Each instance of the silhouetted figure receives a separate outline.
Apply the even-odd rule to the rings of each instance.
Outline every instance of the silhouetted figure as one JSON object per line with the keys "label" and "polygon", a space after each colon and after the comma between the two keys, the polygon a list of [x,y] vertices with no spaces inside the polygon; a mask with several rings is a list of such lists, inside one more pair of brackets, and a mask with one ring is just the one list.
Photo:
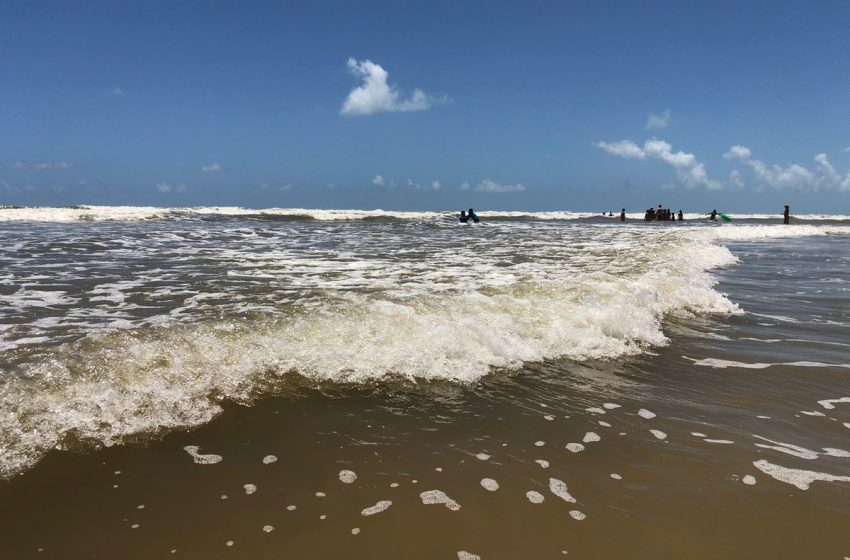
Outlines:
{"label": "silhouetted figure", "polygon": [[783,219],[783,223],[786,225],[790,224],[790,209],[789,205],[785,205],[784,208]]}
{"label": "silhouetted figure", "polygon": [[710,220],[715,221],[716,221],[717,212],[715,208],[714,210],[711,211],[710,216]]}
{"label": "silhouetted figure", "polygon": [[460,223],[467,223],[469,218],[466,214],[466,211],[462,210],[461,209],[459,219]]}
{"label": "silhouetted figure", "polygon": [[649,222],[655,220],[655,210],[652,208],[650,208],[646,210],[645,217],[645,221]]}
{"label": "silhouetted figure", "polygon": [[621,222],[625,222],[626,220],[626,212],[624,208],[621,211],[620,216],[620,220]]}
{"label": "silhouetted figure", "polygon": [[655,213],[656,219],[658,221],[662,221],[664,217],[663,207],[659,204],[657,209]]}
{"label": "silhouetted figure", "polygon": [[683,221],[683,213],[681,209],[680,209],[678,213],[678,221]]}
{"label": "silhouetted figure", "polygon": [[479,223],[479,220],[480,221],[478,217],[474,212],[473,208],[469,208],[468,213],[468,219],[470,219],[475,223]]}

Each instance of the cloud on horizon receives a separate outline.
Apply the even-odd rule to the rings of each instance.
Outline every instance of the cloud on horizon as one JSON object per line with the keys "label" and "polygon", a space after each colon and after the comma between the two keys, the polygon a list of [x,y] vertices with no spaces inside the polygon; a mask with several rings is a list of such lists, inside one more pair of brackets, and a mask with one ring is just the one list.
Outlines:
{"label": "cloud on horizon", "polygon": [[339,114],[350,116],[370,115],[381,112],[400,112],[423,111],[428,109],[435,103],[444,102],[446,98],[436,98],[417,88],[412,93],[408,99],[402,99],[400,91],[388,84],[388,72],[379,65],[370,60],[358,61],[350,57],[347,62],[348,71],[362,80],[362,85],[351,90],[343,104]]}
{"label": "cloud on horizon", "polygon": [[173,185],[163,182],[159,182],[161,183],[157,183],[155,187],[158,192],[163,193],[185,193],[187,189],[186,186],[182,184]]}
{"label": "cloud on horizon", "polygon": [[212,163],[210,164],[202,165],[200,169],[203,172],[209,173],[213,172],[217,172],[221,171],[222,167],[217,163]]}
{"label": "cloud on horizon", "polygon": [[740,161],[750,167],[755,177],[759,188],[787,189],[802,191],[836,190],[841,191],[850,191],[850,171],[844,179],[834,168],[825,153],[814,155],[815,167],[814,171],[796,163],[784,167],[779,165],[768,165],[761,161],[753,158],[751,150],[745,146],[734,145],[723,155],[724,159]]}
{"label": "cloud on horizon", "polygon": [[18,160],[12,165],[12,169],[17,170],[59,170],[68,169],[73,167],[73,162],[67,160],[52,162],[27,162]]}
{"label": "cloud on horizon", "polygon": [[680,151],[673,153],[671,144],[663,140],[653,138],[646,141],[642,147],[630,140],[622,140],[614,142],[596,142],[595,146],[613,155],[627,159],[657,159],[671,166],[675,171],[680,181],[689,189],[698,188],[704,188],[710,190],[718,190],[724,187],[721,182],[709,178],[703,163],[699,162],[693,154]]}
{"label": "cloud on horizon", "polygon": [[526,190],[526,187],[522,183],[512,184],[501,184],[489,179],[485,179],[477,184],[474,190],[479,192],[498,193],[521,192]]}

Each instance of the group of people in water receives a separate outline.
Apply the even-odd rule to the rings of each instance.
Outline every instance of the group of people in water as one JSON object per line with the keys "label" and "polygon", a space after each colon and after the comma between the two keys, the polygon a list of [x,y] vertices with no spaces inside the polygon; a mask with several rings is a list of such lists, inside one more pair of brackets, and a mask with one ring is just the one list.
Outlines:
{"label": "group of people in water", "polygon": [[[683,211],[679,210],[677,214],[668,208],[664,208],[659,204],[657,209],[651,208],[647,209],[644,218],[645,222],[658,221],[683,221]],[[625,221],[625,208],[621,212],[621,221]]]}
{"label": "group of people in water", "polygon": [[[664,208],[659,204],[657,208],[650,208],[646,210],[644,218],[645,222],[662,221],[683,221],[684,217],[681,208],[676,214],[670,208]],[[479,223],[479,218],[474,212],[472,207],[467,211],[461,210],[459,220],[462,223]],[[718,215],[721,215],[726,222],[732,219],[724,214],[720,214],[715,208],[708,215],[710,221],[716,221]],[[786,225],[790,223],[790,209],[789,205],[784,205],[783,222]],[[621,222],[626,222],[626,210],[624,207],[620,213],[619,218]],[[608,217],[614,217],[610,210],[607,214]],[[606,216],[605,211],[601,215]]]}
{"label": "group of people in water", "polygon": [[479,217],[474,212],[473,208],[469,208],[467,214],[467,211],[461,210],[459,219],[460,223],[479,223]]}

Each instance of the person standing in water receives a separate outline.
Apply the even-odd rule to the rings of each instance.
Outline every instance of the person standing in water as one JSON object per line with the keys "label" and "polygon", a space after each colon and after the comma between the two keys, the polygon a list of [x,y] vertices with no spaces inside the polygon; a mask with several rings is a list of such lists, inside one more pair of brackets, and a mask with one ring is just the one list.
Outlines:
{"label": "person standing in water", "polygon": [[621,222],[625,222],[626,220],[626,212],[624,208],[621,211],[620,216],[620,220]]}
{"label": "person standing in water", "polygon": [[790,224],[790,209],[789,205],[785,204],[784,207],[783,218],[783,222],[786,226]]}
{"label": "person standing in water", "polygon": [[467,211],[461,210],[459,219],[460,223],[467,223],[468,221],[468,215],[467,217],[466,212]]}
{"label": "person standing in water", "polygon": [[680,209],[678,213],[678,221],[683,221],[683,213],[681,209]]}
{"label": "person standing in water", "polygon": [[717,211],[716,209],[713,209],[710,214],[710,220],[715,221],[716,221]]}
{"label": "person standing in water", "polygon": [[474,212],[473,208],[469,208],[468,213],[468,219],[472,220],[473,223],[479,223],[479,219],[477,215]]}

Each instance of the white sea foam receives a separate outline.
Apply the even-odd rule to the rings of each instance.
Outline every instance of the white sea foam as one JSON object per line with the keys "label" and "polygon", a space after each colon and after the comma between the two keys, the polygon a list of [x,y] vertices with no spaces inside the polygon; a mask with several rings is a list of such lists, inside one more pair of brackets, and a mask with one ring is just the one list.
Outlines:
{"label": "white sea foam", "polygon": [[340,481],[346,484],[350,484],[356,481],[357,477],[356,472],[349,470],[341,470],[338,476]]}
{"label": "white sea foam", "polygon": [[254,484],[248,483],[249,484],[244,484],[243,487],[245,494],[250,495],[256,493],[258,487]]}
{"label": "white sea foam", "polygon": [[453,511],[458,511],[461,507],[461,505],[447,496],[443,491],[434,489],[420,493],[420,498],[423,504],[427,505],[438,504],[443,504],[447,508]]}
{"label": "white sea foam", "polygon": [[489,478],[483,478],[480,482],[481,486],[487,490],[492,492],[498,490],[499,486],[498,482],[493,479]]}
{"label": "white sea foam", "polygon": [[[309,218],[318,222],[398,218],[455,225],[452,212],[411,213],[285,209],[194,208],[188,209],[83,207],[68,209],[1,209],[0,222],[30,220],[49,222],[113,222],[147,220],[148,238],[118,234],[100,239],[90,272],[126,266],[128,258],[174,259],[181,264],[202,250],[214,256],[220,277],[232,270],[239,280],[210,292],[194,283],[196,262],[172,269],[161,264],[127,282],[116,276],[97,281],[89,294],[47,288],[51,274],[78,274],[67,262],[33,262],[26,286],[0,297],[0,317],[38,315],[37,322],[0,328],[0,346],[5,352],[49,345],[49,352],[15,365],[15,374],[0,381],[0,477],[9,477],[34,464],[47,450],[83,444],[111,446],[140,435],[203,425],[220,413],[223,400],[247,403],[286,382],[289,371],[318,382],[373,382],[395,374],[412,379],[471,383],[494,370],[563,357],[574,360],[607,359],[638,354],[668,343],[662,328],[665,318],[741,311],[716,289],[709,270],[737,263],[737,258],[717,241],[850,233],[847,226],[831,225],[687,227],[673,230],[584,225],[568,233],[582,243],[580,252],[551,232],[551,224],[526,224],[507,212],[499,227],[512,234],[512,247],[473,239],[446,246],[442,226],[414,232],[416,250],[396,233],[383,230],[379,243],[367,244],[368,228],[351,233],[347,249],[335,252],[314,245],[328,233],[313,229],[306,234],[248,226],[255,217]],[[271,292],[267,299],[240,291],[257,276]],[[237,217],[225,232],[215,230],[200,220],[213,216]],[[199,227],[181,232],[156,220],[193,220]],[[76,243],[86,236],[73,225],[55,230]],[[503,255],[522,253],[522,261],[505,267]],[[69,339],[52,342],[56,329],[70,329]],[[574,219],[553,215],[528,215],[534,219]],[[96,227],[124,228],[124,224],[100,224]],[[0,282],[15,284],[3,271]],[[475,266],[455,267],[459,259]]]}
{"label": "white sea foam", "polygon": [[457,554],[458,560],[481,560],[481,557],[479,555],[465,551],[458,551]]}
{"label": "white sea foam", "polygon": [[529,501],[534,504],[539,504],[543,502],[545,498],[542,494],[536,491],[526,491],[526,496]]}
{"label": "white sea foam", "polygon": [[850,397],[841,397],[843,398],[832,399],[828,399],[817,401],[821,406],[826,409],[831,410],[835,408],[835,404],[842,403],[850,403]]}
{"label": "white sea foam", "polygon": [[570,516],[577,520],[583,520],[586,518],[586,514],[578,510],[572,510],[569,512]]}
{"label": "white sea foam", "polygon": [[656,414],[646,409],[641,408],[638,412],[638,415],[646,419],[652,419],[656,417]]}
{"label": "white sea foam", "polygon": [[660,430],[655,429],[651,429],[650,432],[654,437],[660,440],[664,440],[667,438],[667,434],[664,432]]}
{"label": "white sea foam", "polygon": [[569,493],[566,483],[556,478],[549,478],[549,490],[556,496],[567,502],[576,503],[576,499]]}
{"label": "white sea foam", "polygon": [[850,476],[838,476],[820,472],[782,467],[771,463],[765,460],[758,460],[753,462],[754,466],[766,474],[778,480],[795,486],[801,490],[808,490],[811,484],[816,481],[835,482],[850,482]]}
{"label": "white sea foam", "polygon": [[584,436],[582,440],[583,443],[587,443],[598,442],[601,440],[600,436],[594,432],[587,432]]}
{"label": "white sea foam", "polygon": [[585,450],[585,446],[583,444],[579,443],[572,442],[567,444],[566,444],[565,448],[571,452],[574,453],[578,453]]}
{"label": "white sea foam", "polygon": [[547,460],[541,459],[535,459],[535,463],[536,463],[542,468],[547,468],[551,465],[550,464]]}
{"label": "white sea foam", "polygon": [[199,454],[199,446],[185,446],[183,449],[191,456],[196,464],[202,464],[206,465],[219,463],[223,459],[221,455],[213,454]]}
{"label": "white sea foam", "polygon": [[361,516],[370,516],[384,511],[392,505],[392,501],[388,500],[380,500],[375,505],[365,508],[361,512]]}

